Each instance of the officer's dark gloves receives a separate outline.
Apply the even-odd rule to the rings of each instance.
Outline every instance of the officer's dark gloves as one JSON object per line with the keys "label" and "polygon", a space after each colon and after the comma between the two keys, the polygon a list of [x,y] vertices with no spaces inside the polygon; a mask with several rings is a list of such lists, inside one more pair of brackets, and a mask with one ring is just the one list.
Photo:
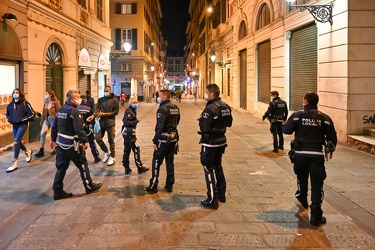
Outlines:
{"label": "officer's dark gloves", "polygon": [[266,118],[266,117],[265,114],[262,118],[263,122]]}

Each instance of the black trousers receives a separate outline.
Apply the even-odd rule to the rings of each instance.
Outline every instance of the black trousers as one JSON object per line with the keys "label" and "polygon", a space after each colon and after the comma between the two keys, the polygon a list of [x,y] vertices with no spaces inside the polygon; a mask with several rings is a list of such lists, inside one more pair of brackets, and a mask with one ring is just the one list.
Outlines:
{"label": "black trousers", "polygon": [[84,149],[80,154],[72,148],[65,150],[58,146],[58,149],[56,159],[56,166],[57,170],[56,171],[53,186],[53,190],[56,192],[61,192],[63,189],[63,181],[67,170],[69,166],[70,161],[74,161],[73,162],[79,170],[81,178],[85,187],[93,182],[91,178],[85,153]]}
{"label": "black trousers", "polygon": [[175,182],[174,171],[174,161],[175,147],[177,142],[172,142],[167,145],[166,143],[160,143],[160,147],[153,153],[152,166],[152,176],[150,180],[150,184],[149,187],[153,189],[158,187],[159,180],[158,179],[160,172],[160,166],[162,165],[164,158],[166,162],[166,174],[167,172],[166,181],[166,186],[171,187],[172,187]]}
{"label": "black trousers", "polygon": [[137,139],[135,135],[130,136],[126,135],[123,135],[124,141],[123,159],[122,163],[125,168],[129,168],[130,163],[129,160],[130,155],[131,151],[133,151],[135,163],[138,169],[139,168],[143,166],[140,156],[140,147],[138,146]]}
{"label": "black trousers", "polygon": [[271,123],[270,124],[270,132],[272,133],[273,137],[273,145],[274,149],[285,146],[284,145],[284,139],[282,129],[282,122],[277,122],[279,121]]}
{"label": "black trousers", "polygon": [[326,173],[324,163],[324,156],[308,156],[299,154],[295,154],[294,171],[297,176],[297,189],[296,196],[303,198],[307,198],[308,192],[308,181],[309,175],[311,182],[311,215],[319,218],[322,216],[323,212],[321,208],[324,196],[323,185],[326,178]]}
{"label": "black trousers", "polygon": [[208,199],[212,202],[213,200],[217,200],[217,195],[224,196],[226,191],[226,182],[222,165],[222,155],[224,154],[226,146],[218,147],[212,147],[202,146],[201,149],[200,156],[201,160],[201,164],[203,165],[206,183]]}
{"label": "black trousers", "polygon": [[88,140],[92,155],[94,156],[94,160],[95,159],[99,158],[100,154],[95,143],[95,137],[92,132],[88,136]]}

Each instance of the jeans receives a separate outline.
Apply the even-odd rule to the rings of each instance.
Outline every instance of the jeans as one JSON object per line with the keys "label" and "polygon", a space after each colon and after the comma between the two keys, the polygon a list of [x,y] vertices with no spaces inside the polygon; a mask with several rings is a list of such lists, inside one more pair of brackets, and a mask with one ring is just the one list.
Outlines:
{"label": "jeans", "polygon": [[18,159],[19,153],[21,148],[24,152],[26,149],[26,148],[22,142],[22,139],[28,127],[28,124],[22,124],[20,125],[13,125],[14,146],[14,159]]}
{"label": "jeans", "polygon": [[44,148],[46,136],[47,132],[51,127],[53,123],[53,119],[54,120],[52,116],[48,116],[47,120],[44,120],[42,125],[40,141],[40,147],[43,148]]}

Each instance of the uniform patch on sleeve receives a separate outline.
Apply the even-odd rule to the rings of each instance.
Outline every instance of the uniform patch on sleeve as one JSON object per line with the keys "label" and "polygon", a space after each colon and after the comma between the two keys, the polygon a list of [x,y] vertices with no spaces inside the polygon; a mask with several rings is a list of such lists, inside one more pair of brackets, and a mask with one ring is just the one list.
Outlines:
{"label": "uniform patch on sleeve", "polygon": [[78,116],[81,120],[82,119],[82,115],[79,114]]}
{"label": "uniform patch on sleeve", "polygon": [[206,119],[207,117],[208,119],[209,115],[208,113],[204,113],[203,112],[202,117]]}
{"label": "uniform patch on sleeve", "polygon": [[161,113],[157,113],[157,118],[160,118],[161,117]]}

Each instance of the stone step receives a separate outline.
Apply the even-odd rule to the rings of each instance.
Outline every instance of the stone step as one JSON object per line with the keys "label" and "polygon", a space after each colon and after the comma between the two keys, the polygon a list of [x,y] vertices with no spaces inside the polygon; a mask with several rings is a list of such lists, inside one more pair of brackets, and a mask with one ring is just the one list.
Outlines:
{"label": "stone step", "polygon": [[366,127],[368,128],[363,128],[363,135],[367,136],[371,136],[375,138],[375,128],[373,127]]}
{"label": "stone step", "polygon": [[375,155],[375,136],[367,135],[348,135],[347,138],[347,144],[349,147],[357,149]]}

